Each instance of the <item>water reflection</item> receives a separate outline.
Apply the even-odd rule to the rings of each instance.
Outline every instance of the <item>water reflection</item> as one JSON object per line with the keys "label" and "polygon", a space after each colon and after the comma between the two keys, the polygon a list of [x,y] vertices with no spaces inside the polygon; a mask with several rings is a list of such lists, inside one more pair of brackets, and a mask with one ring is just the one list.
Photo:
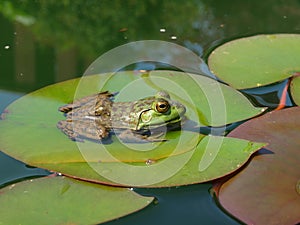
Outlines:
{"label": "water reflection", "polygon": [[133,0],[124,5],[121,0],[107,1],[95,1],[57,2],[24,0],[22,1],[1,1],[0,6],[2,26],[8,28],[7,36],[0,41],[0,45],[11,46],[5,54],[0,57],[10,58],[5,64],[10,67],[5,69],[8,73],[1,83],[14,88],[18,87],[27,91],[32,90],[51,83],[80,76],[87,66],[97,57],[109,50],[120,45],[133,41],[154,39],[174,42],[189,47],[198,54],[202,54],[202,41],[223,36],[222,32],[214,23],[214,17],[210,9],[200,1],[166,1],[152,0],[142,2]]}
{"label": "water reflection", "polygon": [[[299,1],[284,2],[280,0],[269,0],[262,2],[257,0],[245,2],[234,0],[229,3],[225,1],[199,0],[177,1],[144,0],[146,1],[131,0],[124,4],[122,0],[102,1],[45,1],[17,0],[13,1],[3,0],[0,4],[0,26],[4,31],[0,38],[0,70],[5,72],[0,76],[0,87],[7,89],[30,91],[55,82],[81,76],[90,63],[99,56],[115,47],[129,42],[143,40],[161,40],[173,42],[184,46],[190,49],[200,56],[206,56],[213,47],[227,40],[242,36],[259,33],[282,32],[299,32],[300,28],[298,17],[300,13]],[[148,65],[138,64],[139,69],[150,69]]]}

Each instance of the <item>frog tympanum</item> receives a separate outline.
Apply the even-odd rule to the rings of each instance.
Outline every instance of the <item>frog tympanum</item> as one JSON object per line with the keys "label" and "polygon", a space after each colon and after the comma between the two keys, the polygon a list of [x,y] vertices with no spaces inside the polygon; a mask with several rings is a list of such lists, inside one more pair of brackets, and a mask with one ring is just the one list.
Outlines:
{"label": "frog tympanum", "polygon": [[70,104],[65,105],[59,108],[60,111],[65,113],[66,119],[58,122],[57,127],[65,133],[70,139],[78,141],[83,141],[83,139],[90,139],[98,141],[109,137],[113,133],[118,134],[118,137],[124,141],[130,142],[161,141],[166,140],[159,138],[161,127],[179,127],[186,110],[185,106],[180,103],[170,99],[169,93],[162,91],[157,92],[155,96],[145,98],[130,102],[114,102],[112,98],[116,95],[106,91],[79,99]]}

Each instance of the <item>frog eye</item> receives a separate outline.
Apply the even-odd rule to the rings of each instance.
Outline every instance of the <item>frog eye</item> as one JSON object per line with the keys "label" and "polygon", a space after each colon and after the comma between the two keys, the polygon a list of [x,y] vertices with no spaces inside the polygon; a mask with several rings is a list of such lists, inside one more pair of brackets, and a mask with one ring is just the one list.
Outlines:
{"label": "frog eye", "polygon": [[161,100],[156,103],[156,108],[157,112],[162,113],[164,113],[168,111],[170,107],[169,103],[168,102],[164,100]]}

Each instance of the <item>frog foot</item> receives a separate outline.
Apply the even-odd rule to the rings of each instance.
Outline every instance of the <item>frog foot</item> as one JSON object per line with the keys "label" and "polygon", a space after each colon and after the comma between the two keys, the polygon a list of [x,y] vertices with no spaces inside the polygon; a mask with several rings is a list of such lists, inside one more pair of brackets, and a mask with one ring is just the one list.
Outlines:
{"label": "frog foot", "polygon": [[64,134],[68,136],[71,140],[80,142],[84,142],[85,141],[81,138],[73,131],[71,123],[68,122],[64,120],[57,122],[57,128],[61,130]]}

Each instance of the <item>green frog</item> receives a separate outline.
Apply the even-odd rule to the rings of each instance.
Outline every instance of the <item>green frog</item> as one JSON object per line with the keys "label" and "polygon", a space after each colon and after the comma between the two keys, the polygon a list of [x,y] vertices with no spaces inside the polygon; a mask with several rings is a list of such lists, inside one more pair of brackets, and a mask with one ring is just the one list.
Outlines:
{"label": "green frog", "polygon": [[83,141],[83,139],[90,139],[100,141],[107,139],[113,133],[117,134],[122,141],[129,142],[139,142],[166,141],[160,138],[162,132],[166,127],[170,128],[179,127],[186,111],[185,106],[178,102],[171,99],[169,95],[166,91],[158,91],[155,96],[145,98],[130,102],[114,102],[113,99],[116,94],[106,91],[79,99],[70,104],[65,105],[59,108],[60,111],[65,113],[66,119],[58,122],[57,127],[61,130],[71,139],[77,141]]}

